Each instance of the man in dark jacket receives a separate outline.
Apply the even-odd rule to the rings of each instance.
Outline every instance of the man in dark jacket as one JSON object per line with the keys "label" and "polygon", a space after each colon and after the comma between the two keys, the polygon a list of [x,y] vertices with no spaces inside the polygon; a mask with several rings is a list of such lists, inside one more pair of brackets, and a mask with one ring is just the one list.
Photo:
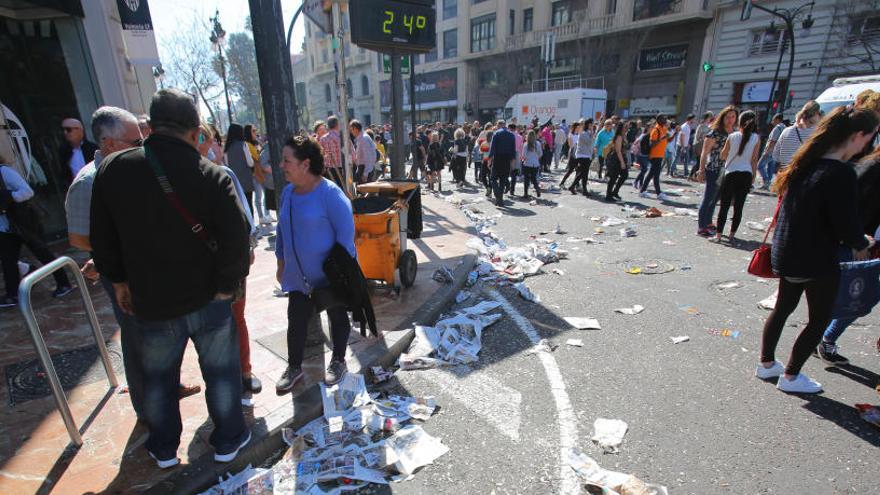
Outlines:
{"label": "man in dark jacket", "polygon": [[505,122],[501,119],[497,124],[497,129],[494,134],[490,145],[489,156],[491,163],[492,170],[491,175],[491,183],[496,199],[496,206],[503,206],[504,202],[503,198],[503,194],[509,183],[510,168],[512,162],[516,156],[516,140],[514,134],[508,130]]}
{"label": "man in dark jacket", "polygon": [[206,387],[206,400],[214,428],[210,438],[218,462],[230,462],[251,438],[241,409],[242,386],[238,342],[231,318],[231,302],[249,268],[249,227],[231,179],[222,169],[198,154],[199,116],[192,98],[177,89],[166,89],[154,94],[149,111],[153,133],[141,147],[115,153],[103,161],[93,182],[90,239],[97,270],[112,283],[120,306],[141,329],[144,400],[143,415],[150,432],[145,446],[162,469],[178,464],[177,452],[182,428],[177,393],[180,365],[189,338],[194,342]]}
{"label": "man in dark jacket", "polygon": [[62,128],[65,140],[60,146],[58,152],[62,173],[62,177],[65,182],[61,185],[65,192],[79,171],[86,165],[94,160],[95,153],[98,149],[97,145],[85,138],[83,126],[79,120],[72,118],[67,118],[62,121]]}

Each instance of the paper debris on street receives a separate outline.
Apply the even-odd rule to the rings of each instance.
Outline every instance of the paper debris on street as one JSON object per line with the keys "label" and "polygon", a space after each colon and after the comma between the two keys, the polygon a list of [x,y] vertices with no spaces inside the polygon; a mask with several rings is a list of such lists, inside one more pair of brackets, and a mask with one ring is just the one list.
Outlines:
{"label": "paper debris on street", "polygon": [[612,227],[625,224],[627,221],[614,217],[609,217],[603,220],[600,226],[603,227]]}
{"label": "paper debris on street", "polygon": [[623,228],[619,231],[620,236],[624,238],[628,238],[637,236],[637,232],[635,228],[632,226],[628,226]]}
{"label": "paper debris on street", "polygon": [[234,494],[255,495],[272,495],[274,492],[274,480],[273,469],[254,468],[248,465],[244,470],[234,475],[227,473],[226,477],[219,478],[218,484],[203,492],[199,495],[230,495]]}
{"label": "paper debris on street", "polygon": [[[662,485],[647,484],[632,475],[603,469],[595,460],[585,454],[577,448],[572,448],[568,454],[568,464],[588,487],[588,493],[600,493],[604,495],[668,495],[668,489]],[[592,486],[596,491],[590,490]]]}
{"label": "paper debris on street", "polygon": [[628,308],[618,308],[614,310],[615,312],[627,315],[635,315],[639,314],[644,311],[645,308],[642,306],[637,304],[633,306]]}
{"label": "paper debris on street", "polygon": [[457,304],[460,304],[468,300],[471,296],[471,292],[470,292],[466,290],[460,290],[456,295],[455,300]]}
{"label": "paper debris on street", "polygon": [[448,284],[453,283],[454,279],[453,271],[449,267],[443,266],[436,270],[432,276],[433,280],[441,283]]}
{"label": "paper debris on street", "polygon": [[753,230],[759,231],[761,232],[765,232],[768,227],[768,224],[766,224],[759,222],[751,221],[747,221],[749,222],[746,222],[747,227]]}
{"label": "paper debris on street", "polygon": [[778,294],[778,289],[771,294],[771,295],[764,299],[759,302],[758,305],[761,309],[769,310],[773,310],[776,305]]}
{"label": "paper debris on street", "polygon": [[409,425],[396,432],[393,436],[385,440],[386,449],[392,451],[397,460],[393,465],[403,475],[411,474],[420,467],[429,464],[449,451],[439,438],[432,437],[419,426],[415,425]]}
{"label": "paper debris on street", "polygon": [[526,351],[526,355],[532,355],[537,354],[541,352],[553,352],[557,346],[553,345],[546,339],[541,339],[539,342]]}
{"label": "paper debris on street", "polygon": [[707,331],[709,335],[725,337],[736,339],[740,335],[740,331],[734,331],[727,328],[708,328]]}
{"label": "paper debris on street", "polygon": [[689,336],[675,336],[671,337],[672,344],[677,344],[689,341],[690,340]]}
{"label": "paper debris on street", "polygon": [[384,382],[388,380],[394,376],[394,370],[387,370],[380,366],[372,366],[370,367],[373,378],[373,383],[380,383]]}
{"label": "paper debris on street", "polygon": [[462,310],[455,316],[439,321],[434,327],[422,326],[415,326],[415,336],[408,350],[398,358],[398,365],[403,370],[412,370],[471,363],[476,362],[481,348],[481,338],[482,330],[499,320],[502,314],[485,314],[501,305],[494,301],[483,301],[478,304]]}
{"label": "paper debris on street", "polygon": [[567,345],[577,347],[583,347],[584,345],[583,341],[580,339],[567,339],[566,342]]}
{"label": "paper debris on street", "polygon": [[538,303],[540,302],[540,296],[535,295],[524,283],[521,282],[514,284],[514,288],[518,291],[519,295],[524,299],[531,302]]}
{"label": "paper debris on street", "polygon": [[628,429],[627,423],[618,419],[597,418],[594,423],[594,432],[592,438],[593,442],[601,448],[606,453],[619,453],[619,448]]}
{"label": "paper debris on street", "polygon": [[554,269],[552,270],[554,274],[562,276],[566,274],[565,273],[563,270],[559,269]]}
{"label": "paper debris on street", "polygon": [[324,418],[328,420],[333,417],[343,415],[347,410],[365,405],[371,401],[366,389],[365,381],[363,375],[351,373],[347,373],[340,382],[332,386],[327,386],[322,382],[320,386],[324,411]]}
{"label": "paper debris on street", "polygon": [[727,281],[729,282],[725,282],[717,284],[716,286],[718,289],[725,290],[744,287],[743,286],[743,284],[739,282],[735,281]]}
{"label": "paper debris on street", "polygon": [[577,329],[582,330],[590,329],[595,330],[601,330],[601,327],[597,319],[580,317],[565,317],[564,320],[570,325]]}

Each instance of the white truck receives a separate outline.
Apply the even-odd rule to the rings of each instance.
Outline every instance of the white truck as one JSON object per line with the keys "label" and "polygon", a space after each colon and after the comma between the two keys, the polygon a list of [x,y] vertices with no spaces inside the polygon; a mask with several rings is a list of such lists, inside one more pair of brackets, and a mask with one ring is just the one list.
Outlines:
{"label": "white truck", "polygon": [[505,119],[510,120],[515,118],[517,123],[526,124],[537,118],[541,124],[552,118],[556,124],[564,120],[570,124],[584,118],[598,119],[605,113],[607,101],[607,91],[603,89],[595,89],[575,88],[563,90],[515,94],[507,102],[505,106]]}
{"label": "white truck", "polygon": [[839,78],[834,80],[831,86],[821,93],[815,100],[819,104],[822,111],[827,114],[831,110],[837,107],[852,104],[855,100],[857,95],[864,90],[869,89],[880,92],[880,75],[871,75],[855,77]]}

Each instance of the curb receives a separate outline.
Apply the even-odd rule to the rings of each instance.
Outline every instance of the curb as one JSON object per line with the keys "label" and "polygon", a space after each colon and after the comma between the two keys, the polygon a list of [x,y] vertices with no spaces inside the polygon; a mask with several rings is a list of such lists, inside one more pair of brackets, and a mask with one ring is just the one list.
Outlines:
{"label": "curb", "polygon": [[[217,483],[218,479],[228,473],[238,473],[249,465],[258,466],[285,446],[282,437],[282,427],[297,429],[324,414],[319,385],[315,384],[293,399],[294,413],[292,417],[267,432],[265,420],[252,425],[253,435],[259,438],[252,442],[233,462],[224,464],[215,463],[206,455],[144,491],[148,494],[187,493],[194,494],[205,490]],[[476,254],[467,254],[453,271],[453,282],[442,286],[407,319],[412,323],[402,323],[392,331],[406,331],[391,347],[374,345],[359,355],[362,370],[372,365],[391,366],[404,350],[408,348],[415,335],[412,325],[429,325],[435,322],[465,284],[469,273],[476,264],[477,258]],[[276,413],[272,411],[267,418]]]}

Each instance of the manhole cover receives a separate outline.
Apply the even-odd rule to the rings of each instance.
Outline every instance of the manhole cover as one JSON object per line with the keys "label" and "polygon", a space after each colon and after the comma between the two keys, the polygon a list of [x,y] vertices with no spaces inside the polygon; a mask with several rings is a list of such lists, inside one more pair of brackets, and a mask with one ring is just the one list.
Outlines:
{"label": "manhole cover", "polygon": [[[107,379],[97,347],[91,346],[52,355],[52,361],[63,388],[68,390],[78,385],[91,383]],[[14,406],[30,400],[51,396],[51,390],[46,373],[38,359],[26,361],[9,365],[5,367],[7,385],[9,392],[10,405]],[[124,370],[120,345],[112,340],[107,346],[113,368],[116,374],[121,374]]]}
{"label": "manhole cover", "polygon": [[675,265],[669,261],[652,259],[648,259],[644,260],[629,260],[621,263],[626,273],[635,274],[643,274],[647,275],[668,273],[675,270]]}

